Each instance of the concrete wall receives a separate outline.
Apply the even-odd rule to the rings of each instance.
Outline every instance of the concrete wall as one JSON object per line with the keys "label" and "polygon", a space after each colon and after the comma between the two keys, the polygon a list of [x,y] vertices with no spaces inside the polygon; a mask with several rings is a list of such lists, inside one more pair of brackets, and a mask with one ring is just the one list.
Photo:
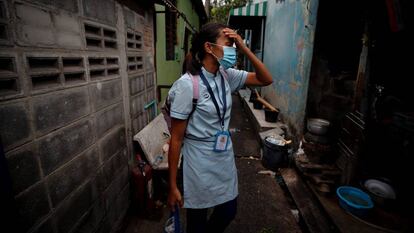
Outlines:
{"label": "concrete wall", "polygon": [[145,126],[152,116],[142,107],[155,98],[155,85],[153,33],[153,10],[148,9],[143,16],[111,0],[64,0],[54,1],[46,0],[32,1],[14,0],[8,1],[0,0],[0,134],[13,184],[13,190],[20,218],[14,232],[114,232],[129,207],[129,166],[132,162],[132,136]]}
{"label": "concrete wall", "polygon": [[[166,60],[166,44],[165,21],[165,14],[157,14],[156,18],[157,28],[156,55],[157,79],[157,85],[170,85],[181,76],[182,64],[184,60],[185,56],[184,47],[184,37],[185,27],[191,30],[191,29],[185,22],[181,17],[177,19],[177,43],[179,43],[175,46],[176,60]],[[199,17],[195,10],[191,0],[177,0],[177,7],[180,11],[186,15],[189,22],[198,30],[200,23]],[[161,96],[161,100],[164,100],[169,89],[162,89]],[[156,6],[157,11],[164,11],[166,6],[157,5]],[[191,43],[189,43],[189,50],[191,47]]]}
{"label": "concrete wall", "polygon": [[290,0],[283,0],[279,1],[268,1],[268,7],[266,23],[264,54],[264,62],[272,74],[274,79],[273,85],[263,89],[264,96],[274,105],[281,109],[281,116],[284,121],[289,124],[293,134],[298,135],[302,134],[303,129],[307,95],[313,48],[313,43],[318,5],[318,0],[302,0],[298,1]]}
{"label": "concrete wall", "polygon": [[137,133],[150,121],[155,117],[152,113],[156,107],[155,105],[148,106],[148,108],[144,107],[156,99],[155,63],[154,58],[155,49],[154,46],[154,36],[153,27],[154,29],[153,14],[147,12],[142,16],[127,8],[124,8],[123,13],[125,17],[126,36],[125,55],[127,67],[125,75],[128,77],[125,84],[128,88],[124,90],[124,94],[127,100],[128,100],[126,104],[129,105],[129,112],[128,114],[131,120],[131,133],[130,138]]}

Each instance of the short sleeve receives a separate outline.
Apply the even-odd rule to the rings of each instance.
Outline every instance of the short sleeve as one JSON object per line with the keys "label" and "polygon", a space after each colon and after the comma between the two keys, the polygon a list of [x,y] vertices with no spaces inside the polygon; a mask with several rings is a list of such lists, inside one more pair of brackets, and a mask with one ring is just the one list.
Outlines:
{"label": "short sleeve", "polygon": [[231,92],[234,92],[242,88],[244,85],[246,81],[248,72],[243,70],[239,70],[231,68],[230,68],[223,72],[225,72],[227,73],[228,81],[229,84],[231,89]]}
{"label": "short sleeve", "polygon": [[192,100],[193,96],[192,87],[192,83],[191,79],[187,76],[183,76],[175,82],[168,93],[168,97],[170,102],[170,116],[173,118],[184,120],[188,118],[191,112],[192,108]]}

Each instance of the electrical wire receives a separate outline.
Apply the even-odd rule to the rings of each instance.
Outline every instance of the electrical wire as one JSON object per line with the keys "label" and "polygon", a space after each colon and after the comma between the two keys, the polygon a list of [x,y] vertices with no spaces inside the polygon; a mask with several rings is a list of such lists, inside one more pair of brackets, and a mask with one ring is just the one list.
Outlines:
{"label": "electrical wire", "polygon": [[179,11],[175,5],[173,4],[168,0],[162,0],[164,3],[168,8],[172,9],[172,11],[177,12],[178,16],[183,18],[183,19],[187,24],[188,25],[189,25],[193,33],[197,32],[196,28],[189,22],[185,14]]}

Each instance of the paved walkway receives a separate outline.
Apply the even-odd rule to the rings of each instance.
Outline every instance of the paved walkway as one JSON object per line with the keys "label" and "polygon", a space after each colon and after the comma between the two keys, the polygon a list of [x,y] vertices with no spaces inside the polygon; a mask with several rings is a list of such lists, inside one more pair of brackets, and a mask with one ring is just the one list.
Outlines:
{"label": "paved walkway", "polygon": [[[238,96],[233,96],[233,100],[232,119],[230,123],[230,128],[234,145],[236,160],[236,165],[238,169],[239,183],[238,213],[235,220],[231,223],[225,233],[279,233],[302,232],[299,227],[292,213],[283,191],[277,183],[275,178],[266,174],[258,174],[265,170],[261,164],[260,158],[260,145],[257,140],[253,128],[241,106],[240,100]],[[162,217],[155,220],[149,220],[130,215],[126,227],[125,233],[159,233],[163,232],[163,225],[168,217],[168,212],[167,208],[163,207],[162,212]],[[185,225],[185,210],[181,211],[183,224]]]}

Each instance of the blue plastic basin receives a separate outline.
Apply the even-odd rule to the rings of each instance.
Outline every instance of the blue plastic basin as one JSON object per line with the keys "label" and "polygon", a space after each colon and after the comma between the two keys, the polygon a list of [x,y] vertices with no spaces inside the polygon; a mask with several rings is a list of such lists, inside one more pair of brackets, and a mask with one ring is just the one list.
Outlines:
{"label": "blue plastic basin", "polygon": [[340,186],[336,191],[339,201],[340,206],[346,210],[347,211],[358,216],[365,216],[368,212],[368,211],[374,207],[374,206],[373,202],[368,194],[357,188],[349,186]]}

